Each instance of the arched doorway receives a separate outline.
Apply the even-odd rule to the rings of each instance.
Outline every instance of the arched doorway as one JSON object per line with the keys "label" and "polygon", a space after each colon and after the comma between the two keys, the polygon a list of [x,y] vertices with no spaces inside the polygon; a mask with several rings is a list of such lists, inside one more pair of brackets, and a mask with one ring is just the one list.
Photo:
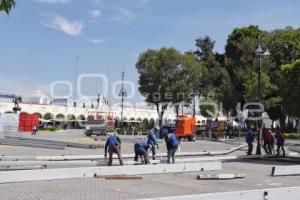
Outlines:
{"label": "arched doorway", "polygon": [[71,114],[70,113],[67,117],[66,124],[67,122],[67,128],[73,129],[76,128],[76,119],[75,115]]}
{"label": "arched doorway", "polygon": [[86,117],[83,115],[79,115],[77,118],[76,122],[77,124],[76,123],[77,128],[84,128],[85,126],[86,121]]}
{"label": "arched doorway", "polygon": [[55,118],[55,123],[56,127],[58,127],[62,128],[65,124],[65,116],[64,115],[60,113],[61,114],[57,114]]}
{"label": "arched doorway", "polygon": [[53,128],[54,126],[54,115],[51,113],[46,113],[41,121],[43,129],[44,128]]}

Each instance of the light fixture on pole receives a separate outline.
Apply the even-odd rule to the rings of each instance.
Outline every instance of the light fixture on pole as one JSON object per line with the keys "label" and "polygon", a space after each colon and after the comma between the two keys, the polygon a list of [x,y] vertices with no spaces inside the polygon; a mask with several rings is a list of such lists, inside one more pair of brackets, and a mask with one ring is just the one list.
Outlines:
{"label": "light fixture on pole", "polygon": [[[262,103],[262,86],[261,82],[262,66],[263,59],[271,55],[268,49],[265,52],[262,48],[260,44],[259,44],[255,52],[258,57],[259,62],[259,66],[258,83],[258,102],[261,103]],[[262,117],[262,113],[260,111],[259,114],[259,118],[260,124],[258,123],[260,127],[260,129],[258,133],[257,144],[257,148],[256,153],[257,155],[261,155],[261,136],[263,125]]]}

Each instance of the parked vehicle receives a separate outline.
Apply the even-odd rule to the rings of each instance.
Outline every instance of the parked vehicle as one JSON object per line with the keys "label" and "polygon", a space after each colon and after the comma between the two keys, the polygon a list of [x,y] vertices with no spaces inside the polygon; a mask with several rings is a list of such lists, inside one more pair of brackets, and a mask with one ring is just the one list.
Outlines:
{"label": "parked vehicle", "polygon": [[184,138],[186,138],[190,141],[195,141],[196,139],[196,134],[197,130],[196,123],[196,118],[193,116],[184,115],[182,116],[178,116],[176,119],[175,133],[176,137],[180,140]]}
{"label": "parked vehicle", "polygon": [[95,112],[89,112],[88,114],[88,118],[85,127],[85,134],[86,136],[97,135],[97,136],[104,135],[104,136],[109,132],[113,132],[115,128],[115,120],[114,116],[112,112],[99,112],[93,111]]}

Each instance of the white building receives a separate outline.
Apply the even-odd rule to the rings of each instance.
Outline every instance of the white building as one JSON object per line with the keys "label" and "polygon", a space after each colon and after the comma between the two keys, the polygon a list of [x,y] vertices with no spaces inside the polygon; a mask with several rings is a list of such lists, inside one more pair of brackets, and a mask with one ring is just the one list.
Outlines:
{"label": "white building", "polygon": [[[93,111],[106,112],[110,112],[114,114],[117,118],[121,118],[121,107],[110,107],[108,106],[96,108],[70,107],[71,106],[51,105],[33,104],[25,103],[20,103],[19,105],[22,110],[20,111],[29,114],[39,114],[41,118],[47,120],[52,119],[57,120],[55,119],[64,120],[74,120],[78,119],[82,120],[86,120],[89,112]],[[154,121],[158,120],[158,115],[156,109],[138,108],[124,108],[123,115],[123,119],[132,120],[139,120],[141,121],[145,119],[149,120],[153,119]],[[7,113],[12,112],[12,110],[15,105],[11,102],[0,102],[0,113]],[[165,113],[164,118],[166,120],[171,120],[175,119],[174,111],[170,110]]]}

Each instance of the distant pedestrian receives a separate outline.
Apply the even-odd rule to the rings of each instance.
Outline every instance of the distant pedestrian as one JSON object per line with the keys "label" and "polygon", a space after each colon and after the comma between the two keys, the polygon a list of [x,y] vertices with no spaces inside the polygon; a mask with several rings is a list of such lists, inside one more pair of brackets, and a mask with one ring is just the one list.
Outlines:
{"label": "distant pedestrian", "polygon": [[135,155],[134,160],[135,161],[137,162],[138,161],[138,157],[141,157],[142,163],[143,164],[150,164],[148,153],[148,149],[152,148],[151,147],[151,145],[147,144],[147,142],[143,140],[140,140],[136,142],[134,146]]}
{"label": "distant pedestrian", "polygon": [[251,129],[247,132],[246,137],[246,141],[248,145],[248,150],[247,155],[252,155],[253,147],[254,138],[254,134],[252,129]]}
{"label": "distant pedestrian", "polygon": [[166,144],[168,153],[168,158],[167,163],[170,164],[171,162],[171,158],[172,160],[173,165],[175,162],[175,154],[178,148],[179,143],[174,133],[171,133],[167,135],[165,139],[166,140]]}
{"label": "distant pedestrian", "polygon": [[156,148],[159,149],[159,147],[155,133],[155,131],[156,130],[153,129],[149,130],[148,135],[148,139],[147,144],[151,145],[152,157],[154,161],[156,158]]}
{"label": "distant pedestrian", "polygon": [[35,126],[37,125],[33,126],[32,133],[32,135],[36,135],[37,133],[37,126]]}
{"label": "distant pedestrian", "polygon": [[276,130],[276,134],[275,136],[277,144],[277,156],[278,158],[280,154],[280,150],[282,150],[283,154],[283,157],[285,157],[285,147],[284,149],[285,138],[282,132],[279,127]]}
{"label": "distant pedestrian", "polygon": [[263,147],[267,155],[268,154],[272,154],[274,145],[274,138],[272,134],[271,130],[264,130],[263,133],[263,140],[264,142]]}
{"label": "distant pedestrian", "polygon": [[118,157],[121,166],[122,164],[123,166],[123,162],[121,154],[121,141],[119,137],[115,135],[111,135],[107,138],[105,146],[105,160],[107,157],[107,151],[108,149],[109,156],[109,160],[108,165],[111,166],[113,161],[113,153],[116,153]]}

